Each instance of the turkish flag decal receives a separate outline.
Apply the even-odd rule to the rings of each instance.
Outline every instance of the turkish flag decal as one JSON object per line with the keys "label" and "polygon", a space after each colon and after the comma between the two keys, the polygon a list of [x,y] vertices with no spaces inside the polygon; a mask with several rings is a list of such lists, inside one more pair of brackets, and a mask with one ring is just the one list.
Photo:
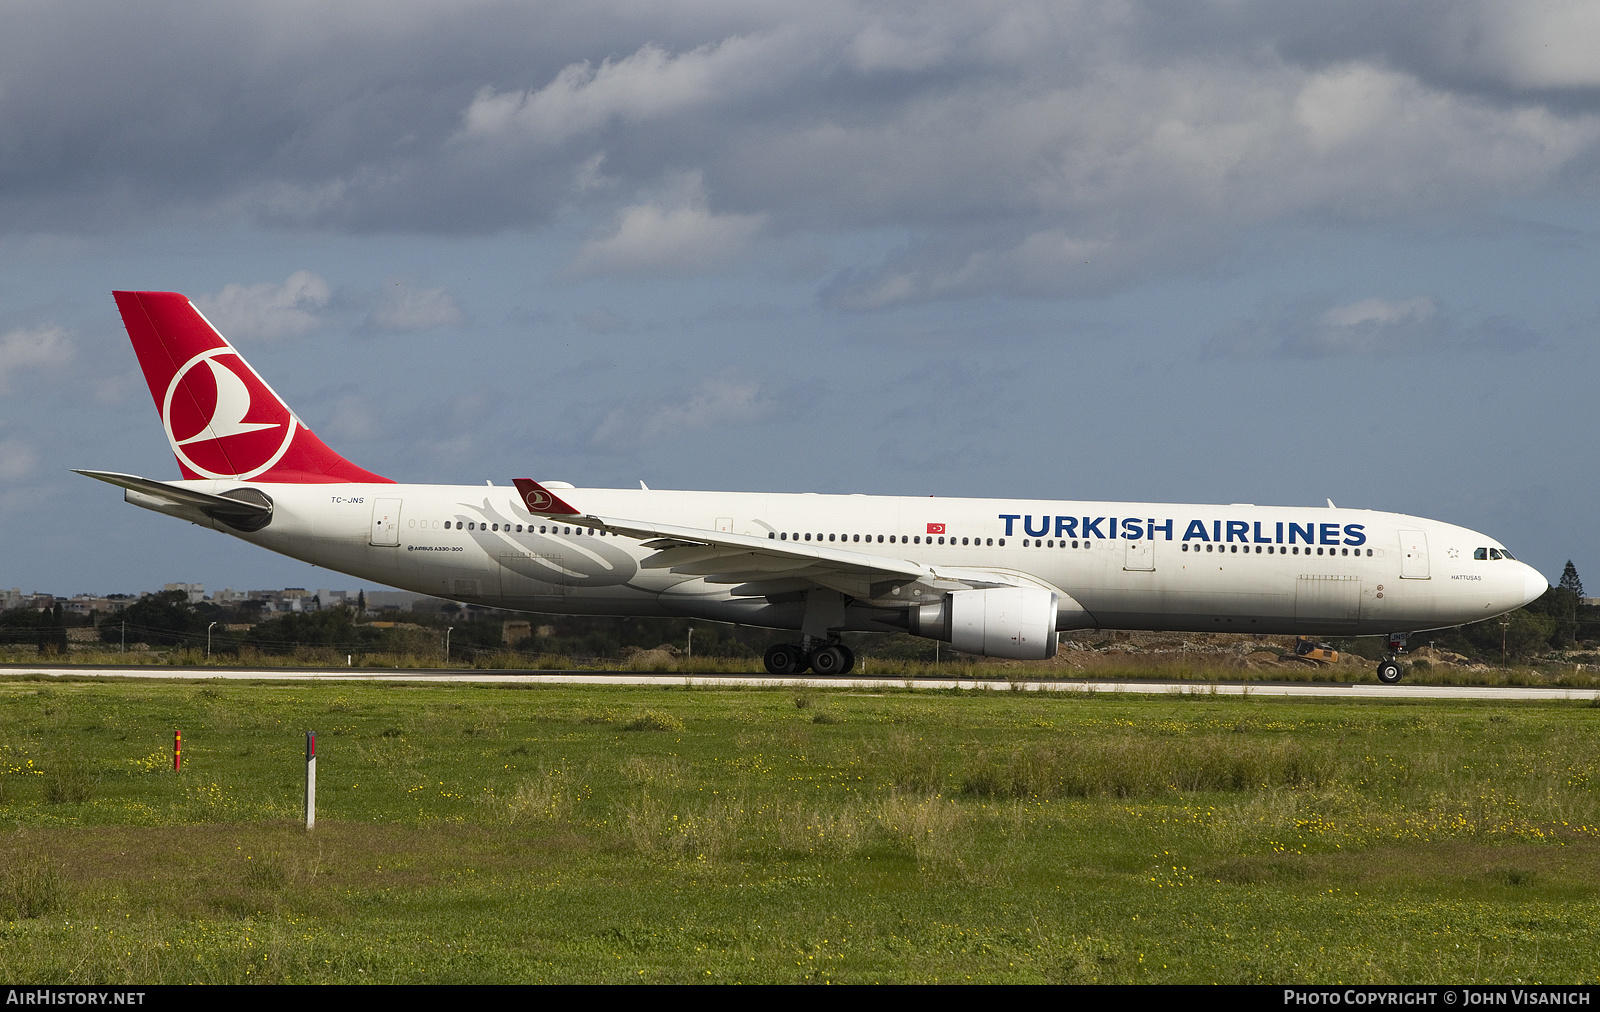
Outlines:
{"label": "turkish flag decal", "polygon": [[931,534],[945,534],[945,524],[941,523],[928,523],[926,533]]}

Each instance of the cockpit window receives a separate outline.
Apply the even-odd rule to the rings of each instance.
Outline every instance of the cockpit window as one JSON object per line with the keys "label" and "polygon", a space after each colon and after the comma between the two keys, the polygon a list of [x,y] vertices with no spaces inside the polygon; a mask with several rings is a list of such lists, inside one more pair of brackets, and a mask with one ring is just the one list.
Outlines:
{"label": "cockpit window", "polygon": [[1488,548],[1480,547],[1474,550],[1473,558],[1476,560],[1486,560],[1488,556]]}
{"label": "cockpit window", "polygon": [[1491,548],[1489,551],[1490,559],[1493,560],[1498,560],[1502,559],[1502,554],[1500,550]]}
{"label": "cockpit window", "polygon": [[1509,551],[1502,548],[1500,551],[1505,559],[1514,561],[1514,557]]}

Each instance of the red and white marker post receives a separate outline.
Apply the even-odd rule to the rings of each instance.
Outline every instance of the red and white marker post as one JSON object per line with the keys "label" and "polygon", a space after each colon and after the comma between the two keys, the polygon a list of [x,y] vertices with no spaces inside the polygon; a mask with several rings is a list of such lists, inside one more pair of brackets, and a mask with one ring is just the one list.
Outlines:
{"label": "red and white marker post", "polygon": [[315,820],[316,790],[316,768],[315,737],[314,732],[306,731],[305,826],[308,831],[314,828]]}

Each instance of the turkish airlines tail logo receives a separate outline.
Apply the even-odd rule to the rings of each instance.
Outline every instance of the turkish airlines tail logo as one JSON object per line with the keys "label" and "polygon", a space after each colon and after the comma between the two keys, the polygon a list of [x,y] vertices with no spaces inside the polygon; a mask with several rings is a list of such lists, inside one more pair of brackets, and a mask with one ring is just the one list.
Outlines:
{"label": "turkish airlines tail logo", "polygon": [[340,457],[313,434],[185,297],[177,293],[115,292],[116,300],[184,478],[239,479],[284,483],[391,482]]}

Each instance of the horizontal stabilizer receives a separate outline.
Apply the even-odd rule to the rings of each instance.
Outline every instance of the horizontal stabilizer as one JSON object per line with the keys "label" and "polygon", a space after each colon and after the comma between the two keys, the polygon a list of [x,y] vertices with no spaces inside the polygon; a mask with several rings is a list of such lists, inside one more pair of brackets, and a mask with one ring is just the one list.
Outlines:
{"label": "horizontal stabilizer", "polygon": [[240,488],[221,495],[204,492],[156,480],[120,473],[75,469],[77,473],[121,487],[140,498],[129,497],[129,502],[152,507],[165,506],[195,512],[241,531],[251,532],[261,530],[271,522],[274,507],[271,498],[257,489],[249,487]]}

